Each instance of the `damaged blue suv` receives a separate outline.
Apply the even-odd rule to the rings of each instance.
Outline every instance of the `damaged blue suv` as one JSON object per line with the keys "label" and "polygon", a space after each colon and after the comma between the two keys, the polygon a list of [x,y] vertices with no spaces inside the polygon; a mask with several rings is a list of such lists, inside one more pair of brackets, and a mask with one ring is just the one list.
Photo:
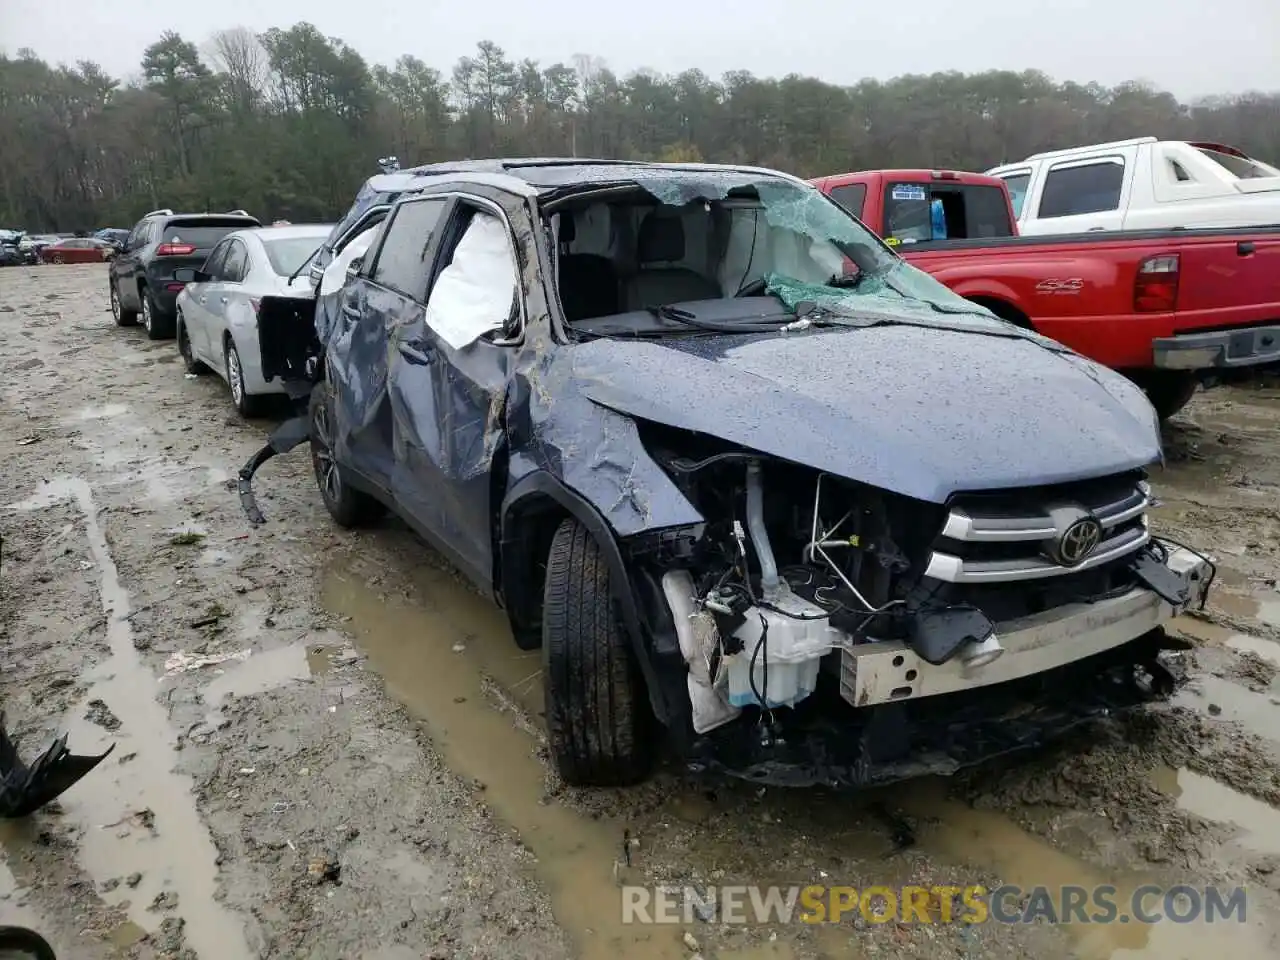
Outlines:
{"label": "damaged blue suv", "polygon": [[644,778],[663,741],[693,770],[716,770],[766,783],[858,786],[941,772],[1038,744],[1082,722],[1168,695],[1176,684],[1163,623],[1207,595],[1214,569],[1206,557],[1151,534],[1147,468],[1162,458],[1156,415],[1138,387],[1060,345],[1000,320],[912,268],[841,207],[792,175],[754,168],[574,160],[492,160],[422,167],[400,184],[385,216],[327,252],[314,299],[264,298],[259,323],[264,375],[285,380],[299,411],[241,471],[241,496],[252,521],[263,521],[251,491],[254,471],[274,454],[308,442],[320,493],[335,522],[351,527],[393,510],[507,611],[515,644],[542,650],[549,740],[557,771],[571,784],[616,785]]}

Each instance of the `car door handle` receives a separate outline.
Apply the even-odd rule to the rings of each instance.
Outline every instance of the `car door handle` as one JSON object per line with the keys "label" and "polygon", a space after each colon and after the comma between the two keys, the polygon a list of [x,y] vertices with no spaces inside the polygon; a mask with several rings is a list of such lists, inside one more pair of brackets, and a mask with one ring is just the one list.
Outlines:
{"label": "car door handle", "polygon": [[220,299],[221,304],[226,304],[230,301],[228,301],[228,297],[224,296],[223,295]]}
{"label": "car door handle", "polygon": [[1251,241],[1241,241],[1237,243],[1237,254],[1243,257],[1252,255],[1255,251],[1255,243]]}
{"label": "car door handle", "polygon": [[341,309],[343,314],[350,318],[357,320],[361,319],[361,312],[356,304],[344,303]]}
{"label": "car door handle", "polygon": [[397,345],[400,354],[411,363],[419,365],[428,365],[432,362],[435,352],[433,348],[425,344],[419,343],[412,344],[402,343]]}

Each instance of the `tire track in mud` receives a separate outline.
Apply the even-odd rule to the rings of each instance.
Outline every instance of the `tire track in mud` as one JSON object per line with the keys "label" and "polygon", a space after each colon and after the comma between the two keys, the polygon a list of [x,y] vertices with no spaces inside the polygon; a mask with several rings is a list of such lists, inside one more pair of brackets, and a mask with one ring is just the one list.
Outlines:
{"label": "tire track in mud", "polygon": [[[195,808],[190,779],[173,771],[170,759],[177,738],[154,694],[155,680],[135,651],[128,592],[122,586],[98,517],[89,483],[81,478],[69,477],[45,482],[30,499],[7,505],[9,511],[32,512],[70,499],[78,507],[99,580],[100,599],[111,656],[85,678],[93,681],[77,711],[103,704],[113,719],[109,736],[97,735],[84,719],[69,718],[69,733],[79,753],[119,749],[113,764],[97,774],[91,790],[82,790],[62,802],[82,828],[81,861],[101,883],[124,874],[141,874],[148,881],[130,901],[130,917],[140,928],[150,924],[144,903],[147,893],[162,894],[159,884],[176,893],[183,904],[184,935],[200,956],[247,960],[252,956],[238,920],[216,899],[217,851]],[[129,827],[113,834],[125,821],[140,819],[141,842]],[[118,764],[124,755],[132,755],[127,768]]]}

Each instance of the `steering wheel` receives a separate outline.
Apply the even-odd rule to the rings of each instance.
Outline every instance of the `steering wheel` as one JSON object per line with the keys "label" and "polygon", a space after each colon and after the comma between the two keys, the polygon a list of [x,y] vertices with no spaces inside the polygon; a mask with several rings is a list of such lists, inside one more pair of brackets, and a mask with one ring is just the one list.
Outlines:
{"label": "steering wheel", "polygon": [[734,298],[759,296],[767,290],[767,282],[764,277],[760,277],[739,289]]}

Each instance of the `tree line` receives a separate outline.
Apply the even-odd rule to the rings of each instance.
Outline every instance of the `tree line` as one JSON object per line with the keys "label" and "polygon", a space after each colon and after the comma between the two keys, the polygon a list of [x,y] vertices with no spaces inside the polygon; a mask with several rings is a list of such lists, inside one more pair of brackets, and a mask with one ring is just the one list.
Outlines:
{"label": "tree line", "polygon": [[390,66],[371,64],[339,38],[326,37],[309,22],[256,34],[242,27],[221,31],[200,45],[169,31],[144,51],[138,80],[122,83],[92,62],[54,66],[27,49],[0,58],[0,227],[63,231],[130,225],[148,209],[225,210],[244,207],[264,219],[325,220],[339,216],[382,156],[395,155],[405,166],[462,157],[559,155],[745,163],[781,168],[806,177],[858,169],[914,167],[980,170],[1042,150],[1143,135],[1224,141],[1272,163],[1280,158],[1280,93],[1250,93],[1185,103],[1148,85],[1056,82],[1039,71],[912,75],[846,87],[795,74],[774,80],[735,70],[716,80],[694,68],[672,76],[642,70],[622,78],[597,58],[584,55],[546,67],[531,59],[514,60],[495,43],[483,41],[446,74],[407,54]]}

